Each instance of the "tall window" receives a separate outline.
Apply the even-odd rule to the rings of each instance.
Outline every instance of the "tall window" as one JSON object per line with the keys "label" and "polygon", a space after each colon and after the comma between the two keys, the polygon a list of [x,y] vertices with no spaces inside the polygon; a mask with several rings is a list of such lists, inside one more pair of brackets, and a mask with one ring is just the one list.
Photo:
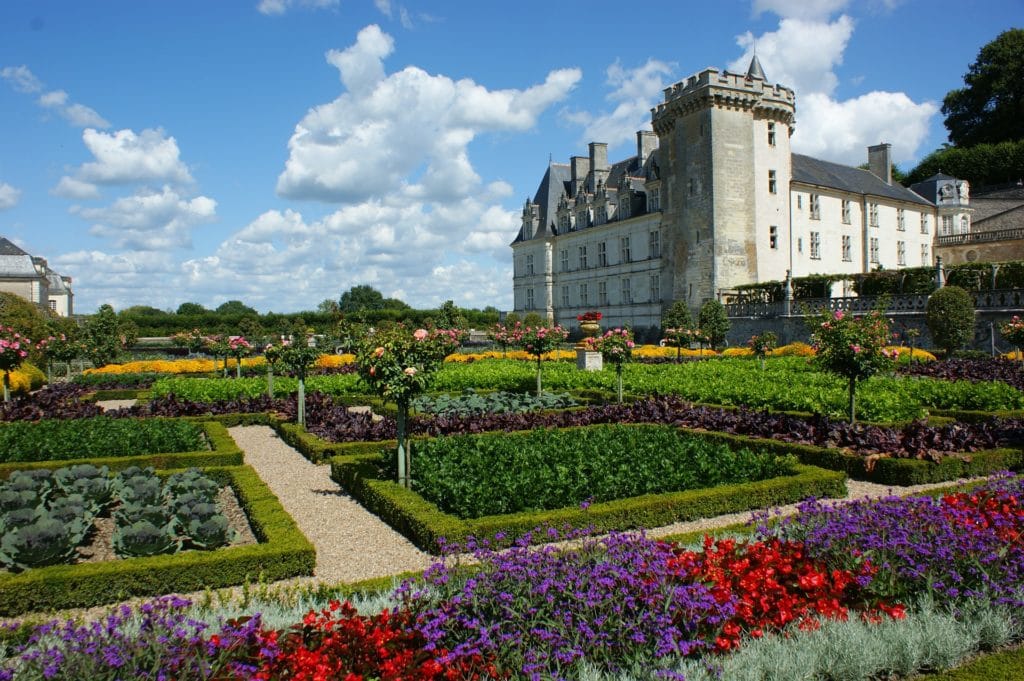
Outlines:
{"label": "tall window", "polygon": [[648,193],[648,212],[656,212],[660,210],[660,188],[651,188]]}
{"label": "tall window", "polygon": [[875,237],[871,237],[869,241],[869,261],[872,263],[879,263],[879,239]]}
{"label": "tall window", "polygon": [[851,224],[852,201],[843,199],[842,204],[842,224]]}
{"label": "tall window", "polygon": [[596,215],[595,220],[595,224],[599,225],[607,223],[607,211],[606,206],[602,205],[597,207],[595,211]]}
{"label": "tall window", "polygon": [[953,227],[953,217],[950,215],[944,215],[942,219],[940,235],[948,235],[952,233]]}
{"label": "tall window", "polygon": [[571,225],[571,218],[569,213],[563,213],[559,215],[559,228],[562,233],[570,231]]}
{"label": "tall window", "polygon": [[530,288],[526,290],[526,310],[533,310],[535,306],[534,295],[534,288]]}
{"label": "tall window", "polygon": [[569,268],[569,254],[568,249],[560,249],[560,267],[562,272],[567,272]]}
{"label": "tall window", "polygon": [[631,217],[631,203],[628,189],[624,195],[620,200],[618,204],[617,213],[618,219],[621,220],[627,219]]}
{"label": "tall window", "polygon": [[598,284],[598,304],[605,307],[608,303],[607,286],[607,281],[599,281]]}
{"label": "tall window", "polygon": [[929,245],[926,243],[921,245],[921,265],[925,266],[930,265],[929,249]]}
{"label": "tall window", "polygon": [[961,217],[961,233],[970,233],[970,220],[968,216],[965,215]]}
{"label": "tall window", "polygon": [[562,307],[567,309],[570,305],[569,286],[564,284],[561,288]]}
{"label": "tall window", "polygon": [[588,290],[588,286],[585,282],[579,285],[579,295],[580,305],[584,307],[589,306]]}
{"label": "tall window", "polygon": [[920,234],[929,234],[929,215],[922,213],[920,217]]}
{"label": "tall window", "polygon": [[628,304],[632,303],[630,278],[623,278],[621,281],[621,304]]}
{"label": "tall window", "polygon": [[769,244],[771,249],[778,249],[778,227],[775,225],[771,225],[769,228]]}
{"label": "tall window", "polygon": [[526,256],[526,271],[527,275],[534,275],[534,257],[531,253]]}
{"label": "tall window", "polygon": [[774,122],[768,122],[768,145],[772,147],[776,146],[776,127]]}
{"label": "tall window", "polygon": [[877,203],[869,203],[869,225],[873,227],[879,227],[879,208]]}
{"label": "tall window", "polygon": [[631,262],[631,256],[630,237],[626,236],[620,238],[620,263],[626,263]]}
{"label": "tall window", "polygon": [[660,257],[660,230],[654,230],[649,233],[649,258],[656,258]]}
{"label": "tall window", "polygon": [[598,242],[598,266],[607,266],[607,250],[605,241]]}
{"label": "tall window", "polygon": [[852,237],[849,235],[843,235],[841,244],[842,260],[845,262],[852,262]]}
{"label": "tall window", "polygon": [[903,241],[897,241],[897,264],[901,266],[906,266],[906,243]]}
{"label": "tall window", "polygon": [[769,170],[768,187],[769,192],[773,194],[777,194],[777,185],[776,170]]}
{"label": "tall window", "polygon": [[810,234],[810,259],[821,259],[821,247],[820,232],[811,231]]}
{"label": "tall window", "polygon": [[579,269],[587,269],[588,265],[587,260],[587,249],[586,245],[582,245],[578,247],[578,253]]}
{"label": "tall window", "polygon": [[660,274],[652,274],[649,278],[650,302],[655,303],[661,301],[660,282]]}
{"label": "tall window", "polygon": [[811,194],[810,196],[809,203],[810,219],[816,220],[820,220],[821,215],[820,212],[820,196],[816,194]]}
{"label": "tall window", "polygon": [[589,210],[584,210],[577,213],[577,229],[583,229],[589,225]]}
{"label": "tall window", "polygon": [[905,210],[900,207],[897,211],[897,231],[906,231],[905,216]]}

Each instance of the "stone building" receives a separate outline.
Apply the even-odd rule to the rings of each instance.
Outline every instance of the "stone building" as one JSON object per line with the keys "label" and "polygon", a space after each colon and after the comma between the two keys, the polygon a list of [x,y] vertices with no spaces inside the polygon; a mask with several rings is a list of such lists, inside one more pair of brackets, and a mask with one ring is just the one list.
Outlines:
{"label": "stone building", "polygon": [[971,195],[971,206],[973,213],[968,230],[949,234],[939,234],[936,245],[936,253],[941,256],[946,264],[1024,260],[1024,187],[1020,182],[1011,185],[976,191]]}
{"label": "stone building", "polygon": [[60,275],[49,268],[46,260],[40,257],[32,256],[4,237],[0,237],[0,291],[13,293],[57,314],[65,317],[73,315],[73,295],[70,277]]}
{"label": "stone building", "polygon": [[868,148],[869,171],[791,153],[790,140],[795,124],[796,97],[792,89],[768,82],[756,56],[745,75],[709,68],[664,90],[664,101],[652,109],[652,132],[638,131],[635,156],[609,163],[606,144],[590,143],[588,157],[573,157],[568,164],[550,163],[535,195],[523,207],[521,228],[513,243],[514,309],[518,314],[534,311],[558,323],[574,328],[576,315],[587,310],[602,311],[607,326],[627,324],[637,329],[659,326],[661,313],[675,300],[685,300],[695,312],[708,299],[721,298],[737,286],[812,274],[860,273],[879,268],[914,267],[932,263],[936,231],[970,229],[969,191],[966,182],[933,178],[932,197],[891,182],[890,144],[881,144]]}

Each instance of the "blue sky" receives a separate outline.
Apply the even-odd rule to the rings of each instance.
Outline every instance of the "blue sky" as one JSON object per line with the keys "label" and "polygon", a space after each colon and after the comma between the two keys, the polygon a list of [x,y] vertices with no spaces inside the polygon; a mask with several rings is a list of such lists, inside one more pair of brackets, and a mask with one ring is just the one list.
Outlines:
{"label": "blue sky", "polygon": [[1007,28],[1024,26],[1024,0],[721,0],[715,3],[524,2],[403,2],[399,0],[49,1],[0,3],[0,234],[74,279],[77,311],[90,313],[103,303],[173,309],[186,300],[210,306],[236,298],[264,312],[310,309],[355,285],[367,284],[420,308],[451,300],[464,307],[511,307],[511,249],[524,199],[532,196],[548,162],[585,154],[588,141],[608,142],[612,161],[632,155],[636,129],[649,128],[649,112],[666,86],[710,66],[744,70],[754,46],[769,79],[797,89],[796,151],[853,165],[866,161],[866,146],[887,140],[905,170],[946,140],[940,109],[944,93],[957,86],[981,47]]}

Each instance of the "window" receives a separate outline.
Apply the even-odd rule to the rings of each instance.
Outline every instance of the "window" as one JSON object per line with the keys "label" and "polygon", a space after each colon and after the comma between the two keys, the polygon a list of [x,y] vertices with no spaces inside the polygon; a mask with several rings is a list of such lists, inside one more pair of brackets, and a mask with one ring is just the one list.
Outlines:
{"label": "window", "polygon": [[620,263],[626,263],[631,262],[631,258],[630,237],[626,236],[620,238]]}
{"label": "window", "polygon": [[768,189],[771,194],[777,194],[777,187],[776,170],[769,170]]}
{"label": "window", "polygon": [[535,306],[534,295],[534,288],[530,288],[526,290],[526,310],[533,310]]}
{"label": "window", "polygon": [[920,217],[920,234],[929,234],[929,218],[927,214],[922,213]]}
{"label": "window", "polygon": [[940,235],[948,235],[952,233],[953,227],[953,216],[947,215],[942,217],[942,219]]}
{"label": "window", "polygon": [[623,278],[621,281],[621,304],[628,304],[632,303],[631,288],[630,278]]}
{"label": "window", "polygon": [[526,256],[526,275],[534,275],[534,257],[531,253]]}
{"label": "window", "polygon": [[578,247],[578,253],[579,269],[587,269],[588,266],[587,261],[587,247],[584,245]]}
{"label": "window", "polygon": [[879,263],[879,239],[875,237],[871,237],[869,241],[869,261],[872,263]]}
{"label": "window", "polygon": [[52,299],[51,298],[48,302],[49,306],[49,309],[54,312],[58,311],[57,310],[57,301]]}
{"label": "window", "polygon": [[815,220],[820,220],[820,196],[816,194],[811,194],[809,200],[810,219]]}
{"label": "window", "polygon": [[929,244],[921,244],[921,265],[925,266],[930,265],[929,250]]}
{"label": "window", "polygon": [[579,293],[580,305],[584,307],[589,306],[588,291],[588,285],[585,283],[579,285]]}
{"label": "window", "polygon": [[852,237],[849,235],[843,235],[841,244],[842,256],[842,260],[845,262],[852,262]]}
{"label": "window", "polygon": [[820,232],[811,231],[810,234],[810,259],[821,259],[821,247]]}
{"label": "window", "polygon": [[604,306],[608,305],[607,285],[607,281],[599,281],[598,284],[598,305]]}
{"label": "window", "polygon": [[562,272],[567,272],[569,269],[569,254],[568,249],[560,249],[560,268]]}
{"label": "window", "polygon": [[851,201],[847,200],[842,200],[842,223],[847,225],[851,224],[851,216],[852,210]]}
{"label": "window", "polygon": [[651,188],[648,193],[648,212],[656,212],[660,210],[660,188]]}
{"label": "window", "polygon": [[897,211],[897,231],[906,231],[905,216],[905,210],[900,207]]}
{"label": "window", "polygon": [[961,217],[961,233],[970,233],[970,221],[968,216],[965,215]]}
{"label": "window", "polygon": [[776,128],[774,122],[768,122],[768,145],[772,147],[776,146]]}
{"label": "window", "polygon": [[803,253],[803,244],[802,237],[797,238],[797,249],[798,253]]}
{"label": "window", "polygon": [[583,229],[589,225],[589,211],[584,210],[577,213],[577,229]]}
{"label": "window", "polygon": [[778,227],[775,225],[771,225],[769,229],[769,244],[771,249],[778,249]]}
{"label": "window", "polygon": [[903,241],[897,241],[897,264],[900,266],[906,266],[906,243]]}
{"label": "window", "polygon": [[802,194],[797,194],[797,208],[798,210],[802,210]]}
{"label": "window", "polygon": [[564,284],[561,288],[562,307],[567,308],[570,306],[569,286]]}
{"label": "window", "polygon": [[625,196],[620,201],[618,205],[618,219],[627,219],[631,217],[631,203],[628,191]]}
{"label": "window", "polygon": [[869,225],[873,227],[879,227],[879,211],[877,203],[869,203]]}
{"label": "window", "polygon": [[608,265],[607,259],[607,255],[606,242],[603,241],[598,243],[598,266],[604,267]]}
{"label": "window", "polygon": [[601,205],[596,208],[595,224],[605,224],[607,221],[607,210],[605,206]]}
{"label": "window", "polygon": [[650,298],[650,302],[655,303],[661,301],[660,282],[660,275],[654,274],[649,277]]}
{"label": "window", "polygon": [[656,258],[660,257],[660,231],[654,230],[649,233],[649,258]]}
{"label": "window", "polygon": [[571,227],[571,219],[569,213],[563,213],[559,215],[559,228],[562,233],[569,231]]}

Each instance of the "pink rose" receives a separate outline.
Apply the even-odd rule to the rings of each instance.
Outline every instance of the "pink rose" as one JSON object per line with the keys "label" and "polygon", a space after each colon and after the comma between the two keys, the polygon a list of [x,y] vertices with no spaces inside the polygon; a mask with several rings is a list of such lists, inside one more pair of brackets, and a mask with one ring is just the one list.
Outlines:
{"label": "pink rose", "polygon": [[409,376],[413,376],[417,373],[417,369],[414,367],[407,367],[404,371],[405,375]]}
{"label": "pink rose", "polygon": [[428,332],[424,329],[418,329],[414,332],[413,336],[415,340],[420,341],[424,340],[428,336]]}

